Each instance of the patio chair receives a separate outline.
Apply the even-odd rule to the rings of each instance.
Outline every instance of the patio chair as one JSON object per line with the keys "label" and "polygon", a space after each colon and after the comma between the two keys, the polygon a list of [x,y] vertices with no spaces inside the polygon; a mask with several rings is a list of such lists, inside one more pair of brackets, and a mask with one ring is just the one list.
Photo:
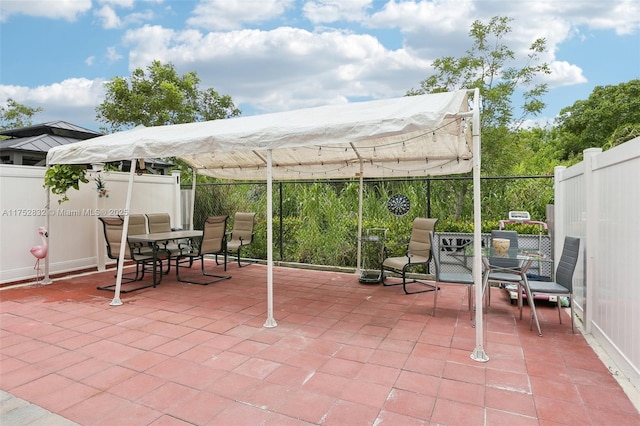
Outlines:
{"label": "patio chair", "polygon": [[170,214],[166,213],[154,213],[150,214],[145,214],[148,224],[148,233],[156,233],[169,232],[174,230],[171,226]]}
{"label": "patio chair", "polygon": [[437,307],[438,295],[441,284],[465,285],[468,289],[468,306],[470,314],[470,319],[473,320],[473,295],[472,291],[474,284],[474,280],[472,274],[468,273],[442,272],[440,264],[440,247],[437,248],[438,251],[434,253],[436,246],[434,242],[434,233],[429,231],[429,238],[431,246],[432,257],[434,265],[436,282],[436,286],[434,294],[434,299],[433,316],[435,316]]}
{"label": "patio chair", "polygon": [[[135,272],[123,274],[124,283],[128,283],[143,280],[145,271],[150,271],[147,266],[156,267],[152,250],[138,245],[132,245],[128,243],[125,246],[124,260],[135,262]],[[107,256],[116,261],[116,266],[119,267],[119,259],[121,247],[121,238],[124,225],[124,221],[121,217],[115,216],[97,218],[102,222],[107,251]],[[124,293],[154,286],[156,283],[152,283],[139,286],[131,289],[121,290]],[[117,284],[96,287],[101,290],[113,290]],[[163,255],[158,258],[160,273],[162,273],[162,260],[169,258]]]}
{"label": "patio chair", "polygon": [[[518,285],[522,279],[521,268],[521,261],[515,257],[510,257],[488,256],[489,269],[486,273],[483,291],[486,292],[486,303],[490,305],[490,287],[491,283],[496,283],[501,284],[505,283]],[[510,240],[509,251],[518,251],[518,232],[510,230],[491,230],[491,236],[490,247],[492,246],[492,242],[494,238],[506,239]]]}
{"label": "patio chair", "polygon": [[[386,246],[383,251],[383,261],[381,267],[381,276],[383,285],[388,286],[398,285],[402,284],[405,294],[412,294],[430,291],[434,291],[436,287],[432,284],[414,279],[407,281],[407,274],[416,269],[423,266],[428,273],[429,264],[431,257],[431,245],[429,237],[429,233],[434,231],[435,225],[438,219],[428,218],[416,218],[413,223],[411,236],[407,246],[406,255],[397,257],[386,257],[387,251]],[[392,271],[400,274],[402,278],[402,282],[389,284],[385,282],[385,271]],[[416,283],[427,287],[427,289],[416,291],[409,291],[406,286],[411,283]]]}
{"label": "patio chair", "polygon": [[[184,249],[176,255],[176,273],[178,281],[201,285],[208,285],[226,279],[230,279],[232,276],[207,273],[205,270],[205,255],[217,255],[219,254],[224,256],[224,270],[227,270],[226,231],[226,224],[228,216],[209,216],[205,221],[203,229],[203,235],[200,243],[194,246],[178,244]],[[201,264],[201,271],[203,276],[216,278],[212,280],[202,281],[187,280],[180,277],[180,267],[181,259],[190,258],[194,260],[200,260]]]}
{"label": "patio chair", "polygon": [[[161,233],[175,231],[176,229],[171,227],[171,221],[169,213],[153,213],[151,214],[145,214],[147,220],[149,233]],[[178,253],[180,249],[178,245],[180,243],[184,244],[189,242],[186,240],[179,241],[175,240],[168,240],[163,242],[163,249],[172,254]]]}
{"label": "patio chair", "polygon": [[[130,214],[127,235],[141,235],[149,233],[147,225],[147,220],[144,214]],[[129,243],[130,246],[135,248],[135,251],[139,254],[153,254],[153,247],[148,247],[144,246],[140,243]],[[157,250],[163,250],[165,254],[169,257],[169,259],[165,273],[169,273],[171,264],[170,260],[171,252],[164,248],[156,247]],[[123,220],[125,219],[121,214],[119,217]]]}
{"label": "patio chair", "polygon": [[[145,216],[142,214],[131,214],[129,216],[128,231],[128,235],[135,235],[146,234],[148,233],[147,228]],[[124,220],[124,216],[118,216],[123,220]]]}
{"label": "patio chair", "polygon": [[242,248],[251,244],[254,236],[254,231],[255,213],[236,212],[234,216],[233,229],[227,233],[227,253],[235,253],[239,267],[247,266],[248,264],[242,265],[240,260]]}
{"label": "patio chair", "polygon": [[[562,323],[561,312],[561,297],[565,297],[569,298],[572,332],[575,333],[574,322],[574,315],[572,295],[573,286],[572,281],[579,254],[580,238],[567,236],[564,241],[562,254],[556,270],[555,278],[555,282],[545,281],[536,281],[528,280],[529,287],[532,295],[541,294],[551,294],[557,296],[557,305],[560,324]],[[534,299],[529,302],[534,304]]]}

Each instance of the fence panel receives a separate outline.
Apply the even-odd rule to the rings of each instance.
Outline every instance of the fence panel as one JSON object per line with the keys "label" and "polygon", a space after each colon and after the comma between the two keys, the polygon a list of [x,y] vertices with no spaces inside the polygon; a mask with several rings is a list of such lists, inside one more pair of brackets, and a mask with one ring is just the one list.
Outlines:
{"label": "fence panel", "polygon": [[[50,274],[92,268],[105,263],[103,234],[97,217],[101,215],[112,215],[124,213],[129,174],[118,172],[102,172],[110,197],[98,197],[93,172],[88,172],[89,183],[80,185],[79,190],[69,190],[69,200],[61,204],[57,203],[58,196],[51,196],[48,232]],[[42,244],[37,232],[38,227],[46,225],[46,191],[43,187],[45,168],[30,166],[0,165],[0,283],[10,282],[35,278],[35,259],[29,251],[32,246]],[[177,178],[170,176],[144,175],[135,177],[131,213],[167,212],[174,216],[179,207]]]}
{"label": "fence panel", "polygon": [[[355,268],[357,260],[357,245],[359,181],[355,180],[313,181],[279,182],[274,183],[274,259],[286,262]],[[365,180],[363,187],[363,228],[387,228],[387,245],[392,254],[403,255],[415,217],[434,217],[439,219],[436,230],[472,232],[473,204],[470,178],[423,178],[402,180]],[[266,186],[264,182],[222,182],[196,185],[194,228],[200,229],[206,217],[214,215],[229,215],[231,228],[234,213],[238,211],[256,212],[256,240],[245,252],[247,257],[266,260]],[[551,177],[507,177],[502,179],[488,178],[482,179],[482,191],[490,194],[487,199],[496,200],[503,196],[507,197],[507,201],[483,203],[483,217],[494,219],[487,222],[489,228],[497,229],[499,219],[506,219],[509,210],[531,210],[532,217],[538,220],[545,220],[546,205],[552,202],[553,188]],[[405,195],[411,206],[406,214],[396,216],[390,212],[387,204],[392,195]],[[507,196],[510,185],[517,194],[521,197]]]}
{"label": "fence panel", "polygon": [[565,235],[580,236],[582,252],[574,278],[575,304],[587,330],[598,342],[636,388],[640,388],[640,335],[636,329],[640,319],[640,311],[637,306],[640,301],[640,288],[637,284],[637,264],[640,257],[640,222],[637,217],[640,206],[640,192],[633,183],[640,182],[640,137],[604,152],[592,149],[584,152],[585,161],[568,169],[560,168],[556,171],[556,220],[558,231],[557,240],[563,239]]}

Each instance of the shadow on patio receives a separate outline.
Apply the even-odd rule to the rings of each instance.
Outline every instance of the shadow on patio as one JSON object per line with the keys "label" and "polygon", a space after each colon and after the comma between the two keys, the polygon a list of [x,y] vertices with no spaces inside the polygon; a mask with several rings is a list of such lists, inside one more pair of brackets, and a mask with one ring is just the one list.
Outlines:
{"label": "shadow on patio", "polygon": [[[463,286],[442,286],[436,318],[431,316],[433,293],[405,295],[400,287],[360,284],[356,275],[274,267],[274,307],[278,328],[263,328],[266,317],[266,266],[256,265],[242,268],[229,264],[231,279],[204,287],[176,282],[173,269],[158,287],[121,295],[124,306],[109,307],[112,294],[95,288],[113,282],[113,271],[60,279],[48,286],[1,289],[1,389],[82,425],[117,424],[146,425],[188,424],[207,425],[374,425],[451,424],[456,425],[537,424],[640,424],[640,414],[623,389],[581,334],[572,334],[567,314],[559,325],[555,307],[541,304],[539,311],[544,337],[530,330],[526,305],[524,320],[516,320],[516,309],[503,291],[493,288],[492,304],[485,317],[487,364],[469,359],[475,345],[475,330],[471,325]],[[3,410],[2,424],[10,418]]]}

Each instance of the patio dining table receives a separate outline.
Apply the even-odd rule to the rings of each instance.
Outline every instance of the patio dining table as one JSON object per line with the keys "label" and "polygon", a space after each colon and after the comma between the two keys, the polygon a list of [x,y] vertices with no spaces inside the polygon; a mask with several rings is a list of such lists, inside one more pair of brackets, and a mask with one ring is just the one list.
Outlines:
{"label": "patio dining table", "polygon": [[[508,249],[506,253],[496,253],[495,248],[482,248],[483,276],[483,291],[486,291],[488,284],[489,276],[491,272],[510,273],[520,276],[520,284],[523,288],[527,298],[531,311],[531,315],[536,324],[539,336],[542,336],[541,330],[536,310],[533,296],[530,289],[528,280],[527,273],[531,266],[535,262],[554,262],[551,258],[544,255],[536,251],[517,249]],[[518,259],[518,267],[509,268],[503,267],[496,267],[491,264],[491,258]],[[522,319],[523,299],[522,291],[518,290],[518,306],[520,313],[520,319]]]}
{"label": "patio dining table", "polygon": [[154,264],[153,273],[153,286],[155,287],[162,279],[162,268],[160,268],[160,276],[158,280],[157,276],[155,264],[158,258],[158,253],[161,248],[160,245],[172,240],[178,240],[200,238],[203,236],[203,231],[199,230],[180,230],[176,231],[130,235],[128,237],[128,241],[132,243],[140,243],[149,245],[153,251],[153,260]]}

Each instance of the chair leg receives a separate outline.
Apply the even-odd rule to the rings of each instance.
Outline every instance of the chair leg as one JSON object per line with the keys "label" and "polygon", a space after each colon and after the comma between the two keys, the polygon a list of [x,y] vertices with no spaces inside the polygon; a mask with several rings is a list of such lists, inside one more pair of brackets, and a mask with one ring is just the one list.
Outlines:
{"label": "chair leg", "polygon": [[574,314],[573,301],[570,295],[569,299],[570,307],[570,312],[571,318],[570,318],[572,329],[572,333],[575,334],[574,321]]}
{"label": "chair leg", "polygon": [[[120,282],[122,283],[127,284],[142,280],[144,277],[145,269],[146,271],[144,262],[136,262],[136,268],[135,275],[133,279],[127,277],[127,281]],[[155,287],[158,283],[151,282],[153,283],[144,284],[133,288],[122,289],[119,291],[123,294],[147,288]],[[100,290],[114,291],[116,287],[116,283],[103,286],[98,286],[97,289]],[[161,274],[160,279],[163,278]],[[160,274],[163,272],[160,270]]]}
{"label": "chair leg", "polygon": [[434,292],[434,303],[432,316],[435,317],[436,315],[437,304],[439,289],[438,284],[436,281],[436,286]]}
{"label": "chair leg", "polygon": [[238,247],[237,254],[236,252],[238,267],[243,267],[251,265],[251,262],[248,262],[244,264],[241,263],[241,249],[243,245],[241,245]]}
{"label": "chair leg", "polygon": [[[437,283],[434,285],[414,279],[408,282],[406,277],[407,271],[407,267],[405,267],[402,272],[402,283],[405,294],[414,294],[433,291],[437,291],[438,288]],[[409,291],[407,288],[407,284],[413,284],[411,283],[419,284],[428,287],[428,288],[424,290],[414,291]]]}
{"label": "chair leg", "polygon": [[[197,259],[199,259],[201,263],[201,271],[203,276],[216,278],[217,279],[206,281],[200,281],[186,280],[181,278],[179,274],[179,263],[180,255],[176,260],[176,274],[177,280],[181,282],[185,282],[191,284],[204,285],[208,285],[219,281],[229,279],[233,277],[226,275],[220,275],[208,273],[205,270],[205,263],[204,256],[198,256]],[[224,258],[225,262],[224,265],[224,269],[226,272],[226,253]]]}

